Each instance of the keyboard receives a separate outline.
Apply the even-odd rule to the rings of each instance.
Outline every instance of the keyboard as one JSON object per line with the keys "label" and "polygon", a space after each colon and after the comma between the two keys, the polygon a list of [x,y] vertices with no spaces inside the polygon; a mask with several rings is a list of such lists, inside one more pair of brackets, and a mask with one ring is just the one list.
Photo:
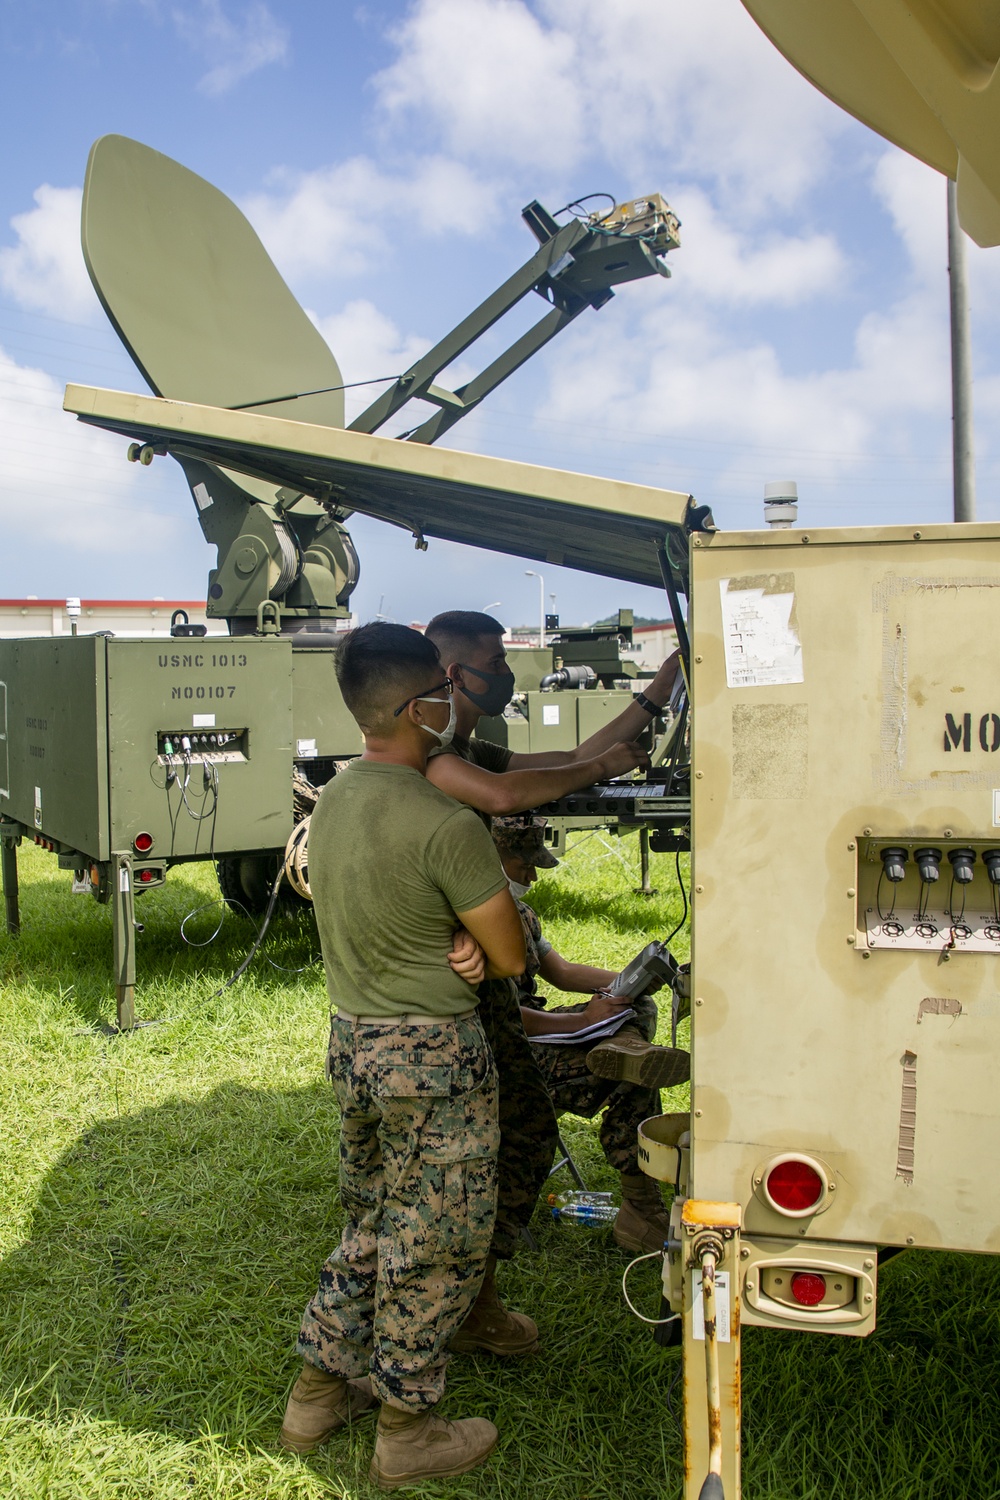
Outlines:
{"label": "keyboard", "polygon": [[666,781],[615,781],[594,784],[536,808],[537,815],[549,817],[568,816],[576,817],[595,816],[610,823],[645,825],[651,827],[673,827],[690,821],[690,795],[685,791],[674,788],[669,795]]}

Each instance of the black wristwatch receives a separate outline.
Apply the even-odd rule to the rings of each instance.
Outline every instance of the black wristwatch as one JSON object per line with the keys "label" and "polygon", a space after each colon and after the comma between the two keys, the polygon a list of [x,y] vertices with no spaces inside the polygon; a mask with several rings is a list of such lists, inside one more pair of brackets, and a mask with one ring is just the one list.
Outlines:
{"label": "black wristwatch", "polygon": [[634,702],[651,715],[657,715],[664,713],[664,707],[655,704],[641,691],[635,695]]}

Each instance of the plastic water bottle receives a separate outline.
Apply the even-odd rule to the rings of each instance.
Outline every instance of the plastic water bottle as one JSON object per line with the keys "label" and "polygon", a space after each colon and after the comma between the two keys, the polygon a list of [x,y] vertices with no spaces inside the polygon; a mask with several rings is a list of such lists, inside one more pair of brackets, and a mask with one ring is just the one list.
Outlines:
{"label": "plastic water bottle", "polygon": [[565,1220],[570,1223],[595,1225],[612,1222],[617,1217],[618,1209],[613,1203],[611,1193],[577,1191],[548,1195],[548,1201],[555,1221]]}

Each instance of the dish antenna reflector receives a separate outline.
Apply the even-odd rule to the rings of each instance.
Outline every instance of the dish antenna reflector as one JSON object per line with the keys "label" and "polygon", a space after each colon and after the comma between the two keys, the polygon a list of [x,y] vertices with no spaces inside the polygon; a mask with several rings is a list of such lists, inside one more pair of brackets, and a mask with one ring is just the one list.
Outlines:
{"label": "dish antenna reflector", "polygon": [[170,158],[121,134],[99,138],[90,151],[83,196],[82,239],[84,259],[98,297],[129,353],[155,394],[199,404],[231,408],[303,391],[326,391],[259,408],[264,413],[327,426],[344,426],[344,400],[341,374],[335,357],[282,278],[247,218],[218,188]]}

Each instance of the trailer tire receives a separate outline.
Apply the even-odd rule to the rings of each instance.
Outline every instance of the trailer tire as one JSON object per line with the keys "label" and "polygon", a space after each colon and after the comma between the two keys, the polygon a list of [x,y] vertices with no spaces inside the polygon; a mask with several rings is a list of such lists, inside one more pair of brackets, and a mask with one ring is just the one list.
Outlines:
{"label": "trailer tire", "polygon": [[[280,855],[272,854],[233,856],[215,861],[221,893],[227,904],[238,916],[260,917],[265,913],[276,876],[281,865]],[[279,906],[293,910],[308,907],[310,903],[293,891],[284,881],[279,896]]]}

